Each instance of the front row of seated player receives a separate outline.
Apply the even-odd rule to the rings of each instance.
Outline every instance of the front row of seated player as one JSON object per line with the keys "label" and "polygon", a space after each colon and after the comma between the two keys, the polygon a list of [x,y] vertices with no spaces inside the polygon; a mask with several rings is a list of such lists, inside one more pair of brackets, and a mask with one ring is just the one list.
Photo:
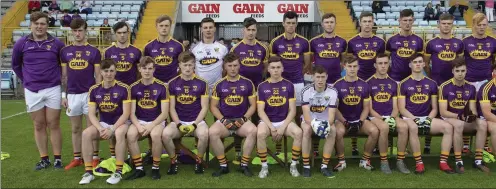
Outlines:
{"label": "front row of seated player", "polygon": [[[293,138],[290,174],[295,177],[300,175],[297,164],[301,151],[303,159],[303,176],[310,177],[310,163],[309,158],[312,134],[325,139],[321,172],[326,177],[334,177],[328,166],[335,142],[339,162],[333,170],[342,171],[345,167],[343,134],[354,135],[359,133],[368,135],[364,154],[359,166],[367,170],[373,170],[369,159],[373,148],[378,141],[381,158],[381,172],[391,173],[387,159],[388,132],[398,132],[398,170],[403,173],[410,172],[403,161],[408,138],[416,161],[415,173],[424,173],[424,168],[421,158],[418,134],[443,134],[440,169],[448,173],[454,173],[446,162],[453,139],[461,141],[460,130],[477,130],[476,159],[474,166],[483,171],[490,171],[482,163],[482,149],[487,130],[492,133],[496,131],[495,92],[494,79],[482,87],[478,95],[481,105],[478,112],[475,102],[475,89],[463,80],[467,68],[462,61],[456,62],[453,71],[456,77],[440,86],[441,119],[436,118],[438,110],[437,96],[438,92],[436,83],[422,74],[424,63],[421,54],[413,55],[410,64],[413,74],[398,85],[387,74],[390,59],[385,55],[379,55],[374,65],[378,71],[366,82],[357,78],[358,65],[356,57],[345,55],[342,62],[347,74],[332,86],[326,84],[327,74],[324,68],[316,66],[313,71],[314,84],[305,87],[301,95],[303,102],[303,115],[301,128],[293,122],[296,110],[294,86],[281,76],[284,69],[279,57],[271,57],[266,65],[271,77],[260,84],[256,90],[251,81],[239,75],[239,58],[233,52],[225,56],[223,66],[226,77],[217,82],[212,91],[210,104],[208,87],[205,81],[194,74],[194,54],[184,51],[179,57],[180,75],[169,81],[168,85],[154,78],[154,60],[149,57],[143,57],[138,66],[142,79],[129,86],[115,80],[115,62],[107,59],[101,62],[102,83],[95,85],[90,89],[89,114],[91,125],[83,133],[83,155],[86,171],[79,184],[87,184],[94,180],[92,158],[92,141],[106,139],[115,144],[116,160],[116,171],[106,182],[115,185],[122,179],[122,171],[127,144],[136,170],[126,179],[135,179],[145,176],[138,141],[149,136],[153,143],[153,156],[152,179],[160,179],[159,165],[163,144],[172,160],[167,174],[172,175],[178,173],[177,156],[173,140],[186,136],[198,137],[198,156],[195,168],[197,174],[203,174],[202,159],[209,142],[220,164],[220,169],[212,174],[217,177],[229,173],[222,139],[234,134],[245,137],[240,171],[247,176],[253,175],[248,166],[252,150],[256,144],[262,167],[258,177],[267,178],[268,172],[266,139],[271,135],[273,142],[280,142],[285,135]],[[463,163],[460,156],[461,144],[454,144],[457,173],[463,173]],[[209,129],[204,120],[209,109],[217,120]],[[260,119],[257,127],[250,119],[256,110]],[[476,117],[477,113],[486,117],[487,122]],[[172,121],[166,126],[169,114]],[[492,134],[494,143],[496,134]],[[96,115],[98,110],[100,119]]]}

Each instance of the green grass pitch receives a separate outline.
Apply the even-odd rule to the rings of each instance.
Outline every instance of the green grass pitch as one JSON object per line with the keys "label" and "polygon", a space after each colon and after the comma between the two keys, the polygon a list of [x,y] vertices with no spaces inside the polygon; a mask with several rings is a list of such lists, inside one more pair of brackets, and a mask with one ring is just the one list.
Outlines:
{"label": "green grass pitch", "polygon": [[[216,160],[211,161],[209,167],[203,175],[195,175],[193,165],[179,165],[179,174],[174,176],[165,175],[169,165],[169,159],[162,159],[161,168],[162,179],[158,181],[150,180],[150,167],[146,165],[147,177],[131,181],[122,180],[118,185],[112,186],[105,183],[106,177],[97,177],[91,184],[83,186],[78,184],[84,171],[83,166],[66,171],[51,168],[40,171],[33,170],[35,164],[39,159],[39,154],[34,142],[33,127],[28,114],[23,114],[5,119],[3,118],[25,111],[24,101],[2,100],[1,105],[2,128],[1,133],[1,151],[10,153],[11,157],[1,162],[1,188],[30,188],[34,187],[47,188],[109,188],[113,187],[122,188],[260,188],[342,188],[356,188],[360,187],[373,188],[489,188],[496,188],[495,175],[486,175],[471,167],[473,157],[463,157],[466,168],[466,173],[462,175],[455,174],[448,175],[438,170],[439,157],[424,157],[424,162],[426,166],[426,173],[420,176],[412,174],[404,175],[394,170],[396,159],[390,156],[390,164],[393,169],[393,175],[384,175],[377,169],[371,172],[366,171],[358,168],[358,159],[347,159],[348,167],[343,172],[337,173],[335,178],[329,179],[322,176],[319,171],[320,162],[316,162],[316,166],[312,170],[312,178],[294,178],[290,176],[289,169],[284,169],[277,165],[271,165],[269,178],[260,179],[256,176],[248,178],[239,173],[235,164],[229,164],[231,173],[220,178],[213,178],[210,174],[217,169],[218,165]],[[62,112],[61,117],[61,126],[63,133],[63,163],[68,164],[72,158],[71,130],[67,116]],[[103,140],[100,144],[100,156],[106,158],[110,156],[107,142]],[[439,153],[440,137],[434,137],[432,144],[432,153]],[[413,158],[407,157],[407,162],[412,172],[414,168]],[[379,169],[379,157],[374,157],[371,163]],[[252,170],[257,176],[261,166],[251,165]],[[350,155],[350,140],[345,142],[347,146],[346,151]],[[185,143],[192,147],[193,139],[185,139]],[[363,152],[363,139],[359,139],[360,152]],[[141,150],[145,151],[147,144],[145,140],[141,144]],[[489,168],[496,172],[496,164],[490,164]],[[230,151],[227,156],[231,160],[234,156],[234,152]],[[451,156],[449,162],[453,169],[454,161]],[[333,156],[331,167],[337,163]],[[54,158],[50,149],[50,159]],[[257,153],[252,153],[252,159]]]}

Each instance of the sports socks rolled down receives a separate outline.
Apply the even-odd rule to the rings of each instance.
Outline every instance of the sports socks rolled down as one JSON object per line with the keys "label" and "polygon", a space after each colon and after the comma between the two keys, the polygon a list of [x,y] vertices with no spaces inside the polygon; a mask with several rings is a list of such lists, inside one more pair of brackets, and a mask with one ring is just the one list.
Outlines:
{"label": "sports socks rolled down", "polygon": [[92,162],[86,162],[84,163],[85,167],[85,171],[86,173],[93,174],[93,167]]}
{"label": "sports socks rolled down", "polygon": [[122,174],[122,171],[124,162],[122,161],[116,161],[116,172],[114,173]]}
{"label": "sports socks rolled down", "polygon": [[159,169],[160,163],[161,162],[161,158],[159,157],[153,157],[153,162],[152,169]]}
{"label": "sports socks rolled down", "polygon": [[[449,151],[441,151],[440,160],[441,164],[442,162],[446,163],[449,156]],[[461,158],[461,153],[460,155],[460,160]]]}
{"label": "sports socks rolled down", "polygon": [[268,166],[267,161],[267,149],[258,149],[257,152],[262,164],[262,166]]}
{"label": "sports socks rolled down", "polygon": [[301,154],[301,148],[297,146],[293,146],[292,149],[292,165],[296,165],[297,161],[298,162],[300,154]]}
{"label": "sports socks rolled down", "polygon": [[421,153],[419,152],[414,152],[413,155],[416,162],[416,164],[423,164],[422,157],[421,158]]}
{"label": "sports socks rolled down", "polygon": [[405,159],[405,152],[399,152],[398,150],[397,155],[397,160],[401,160],[401,161]]}
{"label": "sports socks rolled down", "polygon": [[339,162],[342,163],[340,162],[345,162],[345,155],[343,154],[338,154],[337,157]]}
{"label": "sports socks rolled down", "polygon": [[81,158],[81,152],[74,152],[73,155],[75,160],[80,160]]}
{"label": "sports socks rolled down", "polygon": [[362,156],[362,160],[364,160],[365,161],[370,159],[371,155],[370,153],[366,152],[364,152]]}
{"label": "sports socks rolled down", "polygon": [[115,150],[115,146],[110,145],[109,147],[110,149],[110,153],[112,158],[115,158],[116,157]]}
{"label": "sports socks rolled down", "polygon": [[306,168],[310,168],[310,155],[308,154],[302,154],[303,163],[303,167]]}
{"label": "sports socks rolled down", "polygon": [[243,155],[241,161],[241,166],[248,166],[250,160],[250,156],[249,155],[247,156],[248,155]]}
{"label": "sports socks rolled down", "polygon": [[479,165],[482,163],[483,155],[483,150],[481,149],[476,149],[475,152],[475,162],[478,166]]}
{"label": "sports socks rolled down", "polygon": [[352,144],[352,148],[353,150],[357,149],[357,137],[352,137],[351,140]]}
{"label": "sports socks rolled down", "polygon": [[322,162],[321,167],[321,169],[326,168],[327,168],[328,165],[330,161],[331,157],[331,155],[329,154],[323,154]]}
{"label": "sports socks rolled down", "polygon": [[227,167],[227,160],[224,154],[217,156],[217,158],[221,167]]}
{"label": "sports socks rolled down", "polygon": [[136,169],[143,170],[143,163],[142,159],[141,154],[136,155],[132,156],[132,159],[134,164],[136,168]]}
{"label": "sports socks rolled down", "polygon": [[99,159],[99,151],[93,151],[93,159]]}

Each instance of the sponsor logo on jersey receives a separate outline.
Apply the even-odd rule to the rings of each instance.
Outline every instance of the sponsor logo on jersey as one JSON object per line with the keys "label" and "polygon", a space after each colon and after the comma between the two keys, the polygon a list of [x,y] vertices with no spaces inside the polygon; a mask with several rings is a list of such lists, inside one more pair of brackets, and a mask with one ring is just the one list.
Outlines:
{"label": "sponsor logo on jersey", "polygon": [[228,95],[224,100],[225,103],[230,106],[238,106],[242,104],[244,99],[242,96],[238,95]]}
{"label": "sponsor logo on jersey", "polygon": [[152,109],[156,107],[157,107],[157,102],[151,99],[145,98],[140,99],[137,103],[138,105],[138,106],[144,109]]}
{"label": "sponsor logo on jersey", "polygon": [[86,60],[78,58],[74,58],[69,61],[69,68],[73,69],[74,70],[82,70],[88,67],[89,63]]}
{"label": "sponsor logo on jersey", "polygon": [[425,94],[419,93],[414,93],[414,94],[410,96],[410,101],[413,103],[417,104],[421,104],[425,103],[429,100],[429,96]]}
{"label": "sponsor logo on jersey", "polygon": [[285,104],[286,104],[287,99],[286,98],[286,97],[278,95],[274,95],[270,96],[267,100],[268,105],[274,107],[281,106]]}
{"label": "sponsor logo on jersey", "polygon": [[197,98],[198,97],[186,94],[181,94],[177,97],[177,101],[182,104],[191,104],[195,102]]}
{"label": "sponsor logo on jersey", "polygon": [[360,103],[361,99],[361,97],[360,96],[351,94],[352,95],[346,95],[343,99],[344,104],[351,106],[358,105]]}

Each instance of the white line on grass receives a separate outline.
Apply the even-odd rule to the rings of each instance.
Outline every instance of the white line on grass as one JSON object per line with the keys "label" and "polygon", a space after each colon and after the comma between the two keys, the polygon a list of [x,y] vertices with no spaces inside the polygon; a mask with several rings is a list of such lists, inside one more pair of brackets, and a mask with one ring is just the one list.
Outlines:
{"label": "white line on grass", "polygon": [[2,120],[4,120],[17,116],[27,113],[28,112],[20,112],[6,117],[3,117]]}

